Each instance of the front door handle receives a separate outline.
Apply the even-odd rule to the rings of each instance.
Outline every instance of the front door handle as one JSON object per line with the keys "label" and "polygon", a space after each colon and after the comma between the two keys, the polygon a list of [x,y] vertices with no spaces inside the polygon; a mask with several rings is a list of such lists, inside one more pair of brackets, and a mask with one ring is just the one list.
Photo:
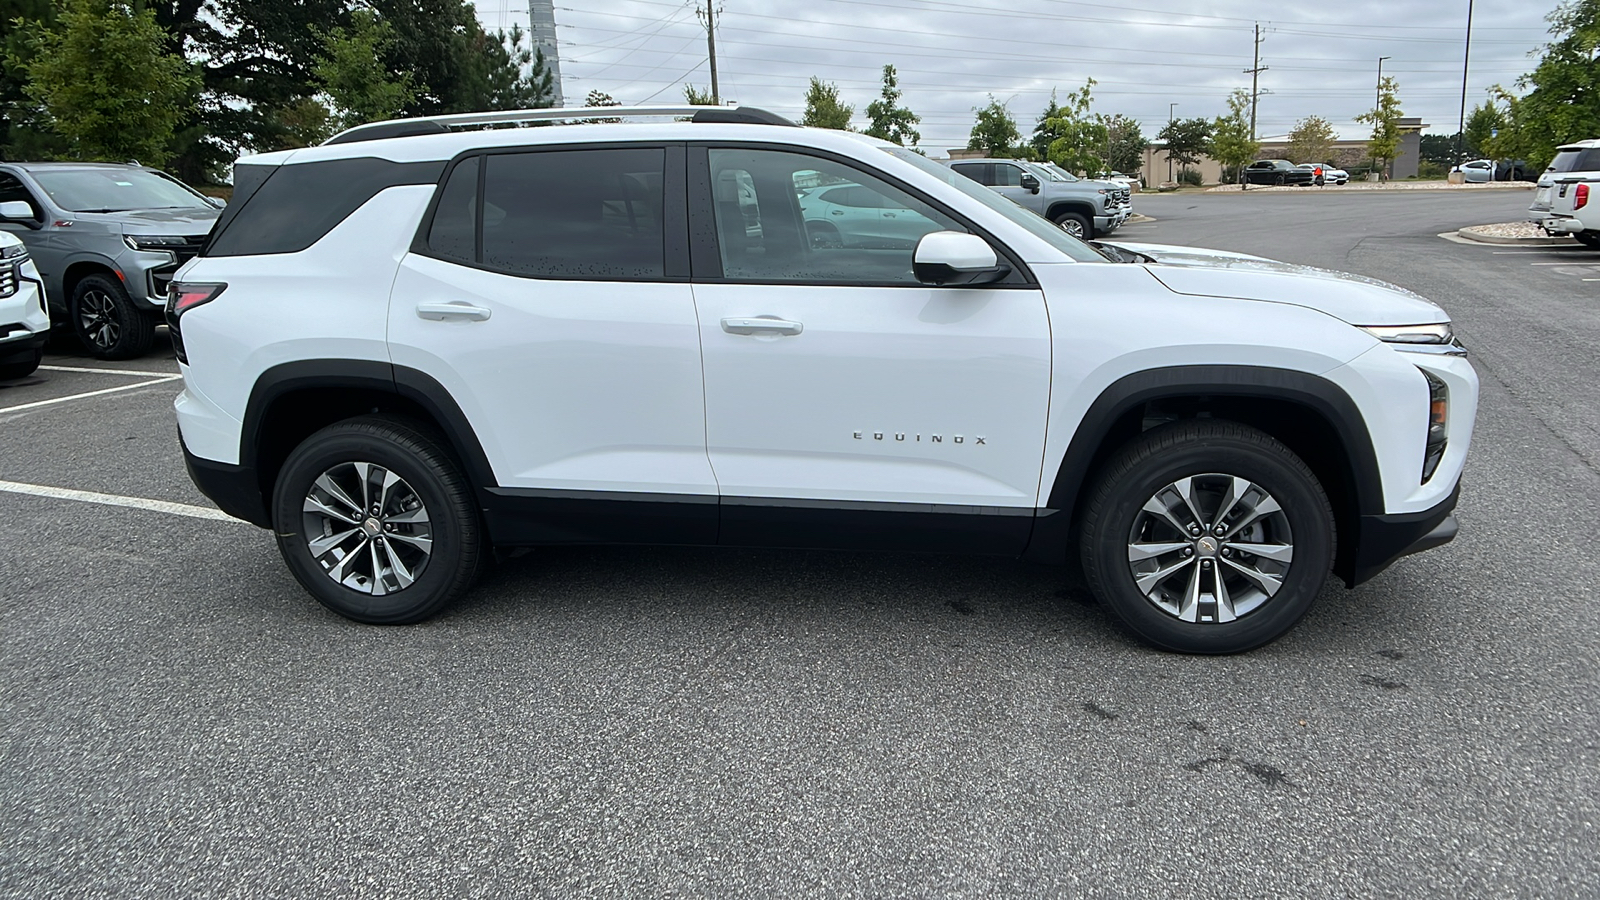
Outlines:
{"label": "front door handle", "polygon": [[492,316],[492,310],[459,301],[449,302],[427,302],[419,303],[416,308],[417,315],[423,319],[437,321],[455,320],[486,321]]}
{"label": "front door handle", "polygon": [[722,318],[721,323],[722,329],[729,334],[748,335],[762,333],[770,333],[784,335],[800,335],[804,328],[801,322],[784,320],[769,316]]}

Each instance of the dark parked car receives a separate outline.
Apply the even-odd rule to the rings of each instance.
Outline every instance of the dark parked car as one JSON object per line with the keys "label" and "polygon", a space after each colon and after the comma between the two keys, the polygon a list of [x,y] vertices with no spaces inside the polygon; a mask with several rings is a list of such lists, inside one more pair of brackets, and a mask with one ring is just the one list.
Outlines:
{"label": "dark parked car", "polygon": [[1309,186],[1314,182],[1314,173],[1308,169],[1301,169],[1287,159],[1270,159],[1255,162],[1246,167],[1243,172],[1245,184]]}

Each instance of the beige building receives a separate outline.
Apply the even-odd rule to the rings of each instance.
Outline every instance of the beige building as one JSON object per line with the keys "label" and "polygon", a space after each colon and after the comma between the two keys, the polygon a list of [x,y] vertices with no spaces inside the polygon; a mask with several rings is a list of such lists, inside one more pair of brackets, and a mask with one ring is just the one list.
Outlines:
{"label": "beige building", "polygon": [[[1418,171],[1421,132],[1430,126],[1418,117],[1401,118],[1399,124],[1402,135],[1399,153],[1389,166],[1388,178],[1401,179],[1415,176]],[[1368,161],[1366,139],[1333,141],[1328,158],[1323,160],[1293,160],[1297,162],[1327,162],[1344,168]],[[1168,174],[1169,160],[1163,148],[1153,146],[1145,150],[1142,174],[1147,185],[1175,179],[1179,167],[1173,164],[1170,179]],[[1221,163],[1204,156],[1199,163],[1189,168],[1199,171],[1204,182],[1210,184],[1221,182],[1223,173]],[[1257,159],[1286,158],[1289,142],[1285,140],[1263,141]]]}

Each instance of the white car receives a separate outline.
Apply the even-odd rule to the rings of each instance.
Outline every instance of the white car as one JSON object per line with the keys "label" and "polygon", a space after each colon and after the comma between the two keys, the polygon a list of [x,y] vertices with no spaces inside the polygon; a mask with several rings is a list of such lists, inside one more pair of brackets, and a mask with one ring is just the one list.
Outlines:
{"label": "white car", "polygon": [[1549,165],[1537,181],[1534,198],[1529,208],[1529,220],[1540,225],[1549,216],[1555,191],[1554,185],[1557,178],[1566,177],[1583,178],[1600,176],[1600,140],[1584,140],[1560,146]]}
{"label": "white car", "polygon": [[1323,180],[1325,184],[1343,185],[1349,181],[1349,174],[1346,170],[1327,164],[1301,163],[1297,168],[1315,172],[1316,169],[1321,168]]}
{"label": "white car", "polygon": [[1487,183],[1493,181],[1495,167],[1493,161],[1484,159],[1467,162],[1452,168],[1451,172],[1463,172],[1465,183]]}
{"label": "white car", "polygon": [[[1309,610],[1331,572],[1353,587],[1407,554],[1449,542],[1479,385],[1443,309],[1412,293],[1366,279],[1243,255],[1160,246],[1090,246],[977,182],[901,147],[859,134],[805,128],[749,107],[606,108],[447,116],[363,125],[316,147],[244,157],[235,168],[235,195],[203,253],[180,270],[166,312],[185,385],[175,404],[187,466],[196,485],[228,513],[272,530],[289,571],[324,606],[363,623],[412,623],[437,613],[466,590],[493,547],[609,543],[957,552],[1081,562],[1091,588],[1135,634],[1163,649],[1210,653],[1245,651],[1282,635]],[[841,184],[879,195],[835,205],[895,211],[918,221],[915,243],[816,242],[806,228],[806,191]],[[587,118],[652,118],[612,125],[452,130],[462,126]]]}
{"label": "white car", "polygon": [[[32,374],[42,362],[43,348],[49,337],[50,321],[42,278],[22,241],[8,232],[0,230],[0,380],[20,379]],[[5,208],[14,206],[27,207],[24,201],[0,202],[0,215],[20,214],[21,210]]]}

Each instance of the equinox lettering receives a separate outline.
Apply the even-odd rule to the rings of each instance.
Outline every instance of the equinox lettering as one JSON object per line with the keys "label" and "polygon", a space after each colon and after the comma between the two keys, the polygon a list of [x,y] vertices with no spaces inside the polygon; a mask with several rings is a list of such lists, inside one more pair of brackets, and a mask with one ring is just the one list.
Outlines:
{"label": "equinox lettering", "polygon": [[[887,441],[891,435],[895,442],[924,442],[924,435],[919,433],[856,430],[851,433],[853,440],[865,440],[869,439],[877,441]],[[948,442],[955,444],[968,444],[969,440],[966,435],[948,435]],[[929,443],[946,443],[947,436],[942,434],[930,434],[926,436]],[[974,445],[987,445],[987,436],[973,435],[969,441]]]}

